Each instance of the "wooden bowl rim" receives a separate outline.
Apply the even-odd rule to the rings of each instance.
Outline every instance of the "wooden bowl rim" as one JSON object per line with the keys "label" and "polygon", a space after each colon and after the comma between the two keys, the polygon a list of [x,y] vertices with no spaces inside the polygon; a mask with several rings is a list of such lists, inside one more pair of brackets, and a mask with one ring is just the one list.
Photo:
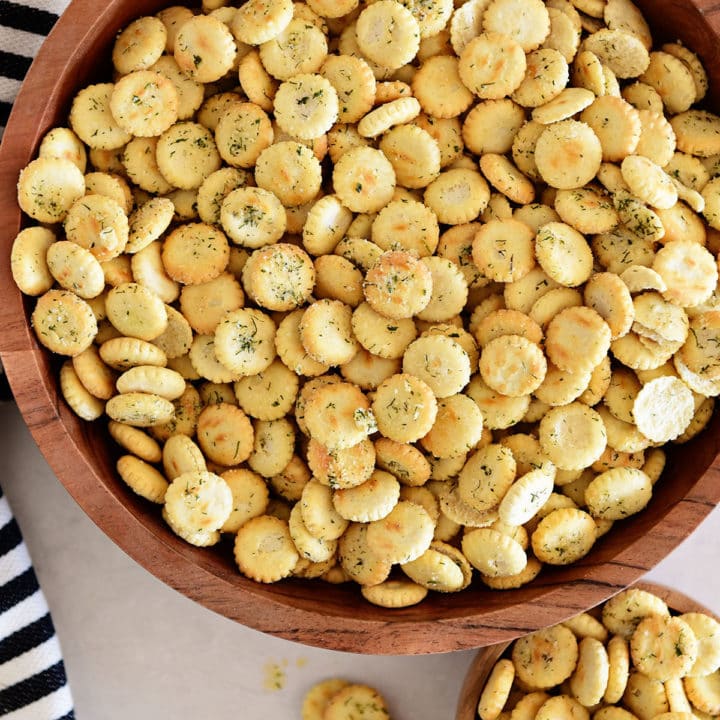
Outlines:
{"label": "wooden bowl rim", "polygon": [[[426,654],[473,648],[506,640],[563,620],[600,602],[635,581],[659,561],[702,521],[720,499],[720,466],[715,443],[706,469],[676,504],[657,508],[658,518],[613,555],[603,560],[589,559],[565,570],[559,582],[550,571],[531,585],[502,597],[485,590],[473,591],[473,601],[437,595],[419,607],[391,611],[365,604],[357,590],[323,585],[323,601],[317,600],[317,581],[311,590],[294,580],[267,587],[248,580],[172,535],[158,517],[148,523],[139,504],[101,475],[96,465],[103,454],[92,447],[98,436],[80,425],[58,396],[55,379],[48,376],[48,359],[29,328],[28,303],[13,284],[8,262],[0,264],[0,319],[5,330],[0,336],[0,353],[21,413],[42,453],[61,482],[92,520],[134,560],[171,587],[220,614],[258,630],[309,645],[352,652],[384,654]],[[71,89],[81,86],[76,76],[84,57],[107,50],[108,34],[107,17],[126,22],[150,7],[155,9],[170,4],[167,0],[143,0],[134,4],[112,0],[99,9],[93,0],[73,0],[41,49],[21,89],[0,149],[0,210],[6,221],[0,229],[0,241],[7,253],[21,222],[15,194],[18,171],[31,159],[40,138],[53,121],[51,106],[62,107]],[[720,5],[712,11],[713,32],[720,30]],[[706,0],[689,0],[704,5]]]}
{"label": "wooden bowl rim", "polygon": [[[477,720],[477,706],[482,689],[494,665],[504,654],[512,641],[481,649],[474,657],[467,671],[459,697],[455,720]],[[641,581],[632,586],[652,593],[664,600],[670,609],[683,614],[691,612],[703,613],[720,622],[720,618],[713,612],[689,596],[671,587],[661,584]]]}

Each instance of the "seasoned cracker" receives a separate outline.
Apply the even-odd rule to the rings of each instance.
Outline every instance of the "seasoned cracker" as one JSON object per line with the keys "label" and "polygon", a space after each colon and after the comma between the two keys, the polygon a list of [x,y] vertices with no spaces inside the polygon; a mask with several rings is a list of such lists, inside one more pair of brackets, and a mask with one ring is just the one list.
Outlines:
{"label": "seasoned cracker", "polygon": [[406,563],[417,559],[429,548],[433,538],[434,522],[423,507],[413,502],[400,500],[385,517],[370,522],[367,531],[367,545],[381,559],[394,563]]}
{"label": "seasoned cracker", "polygon": [[596,528],[595,523],[591,516],[582,510],[573,508],[561,508],[550,513],[541,520],[531,537],[532,548],[535,555],[540,561],[553,565],[564,565],[572,563],[585,556],[592,548],[596,539]]}
{"label": "seasoned cracker", "polygon": [[465,534],[462,540],[462,551],[472,565],[486,577],[504,577],[516,575],[523,571],[527,563],[527,557],[520,544],[508,536],[488,528],[477,528]]}
{"label": "seasoned cracker", "polygon": [[300,557],[291,538],[287,522],[268,515],[261,515],[247,521],[239,528],[234,545],[234,556],[240,570],[245,575],[256,581],[266,583],[275,582],[287,576],[292,572]]}
{"label": "seasoned cracker", "polygon": [[305,303],[310,296],[315,279],[312,261],[304,250],[288,243],[277,243],[254,251],[243,268],[243,286],[250,297],[261,307],[269,310],[280,311],[293,310]]}
{"label": "seasoned cracker", "polygon": [[621,29],[602,28],[588,36],[584,42],[584,49],[593,53],[599,58],[601,62],[609,67],[617,77],[622,79],[638,77],[646,73],[651,62],[651,56],[640,38]]}
{"label": "seasoned cracker", "polygon": [[497,512],[504,522],[514,525],[521,525],[533,518],[548,499],[553,489],[554,472],[548,472],[544,467],[536,470],[532,470],[519,477],[511,486],[501,501]]}
{"label": "seasoned cracker", "polygon": [[395,172],[391,163],[379,150],[367,147],[358,147],[350,150],[340,157],[333,170],[333,185],[338,196],[344,205],[354,212],[377,212],[389,202],[395,188]]}
{"label": "seasoned cracker", "polygon": [[[546,330],[546,350],[548,359],[561,369],[571,372],[580,372],[590,370],[600,362],[610,347],[611,331],[609,326],[596,311],[588,307],[571,307],[561,311],[551,320]],[[575,347],[583,347],[585,351],[581,357],[575,351]]]}
{"label": "seasoned cracker", "polygon": [[57,239],[55,233],[47,228],[36,226],[23,229],[15,236],[10,254],[10,266],[15,283],[25,295],[41,295],[49,290],[53,285],[54,279],[48,267],[46,258],[48,249]]}
{"label": "seasoned cracker", "polygon": [[420,113],[421,107],[417,99],[413,97],[408,97],[397,99],[383,104],[364,116],[357,125],[359,134],[363,137],[374,138],[379,136],[394,126],[401,125],[411,121]]}
{"label": "seasoned cracker", "polygon": [[418,51],[420,38],[420,28],[414,15],[404,5],[386,0],[379,0],[363,10],[358,17],[356,30],[358,46],[365,56],[379,65],[392,69],[396,69],[411,61]]}
{"label": "seasoned cracker", "polygon": [[363,586],[369,586],[379,584],[386,580],[390,572],[392,564],[375,556],[368,546],[366,541],[367,529],[367,523],[352,523],[338,541],[338,558],[341,565],[351,578]]}
{"label": "seasoned cracker", "polygon": [[552,187],[560,189],[571,189],[580,187],[591,181],[598,172],[602,159],[602,145],[590,126],[577,120],[563,120],[546,126],[538,138],[535,147],[534,156],[540,176]]}
{"label": "seasoned cracker", "polygon": [[427,435],[421,439],[422,446],[437,458],[456,457],[478,445],[482,436],[483,417],[478,405],[471,399],[462,393],[439,400],[437,417],[433,427]]}
{"label": "seasoned cracker", "polygon": [[339,515],[349,521],[367,523],[386,517],[398,503],[400,490],[400,486],[397,480],[391,474],[381,470],[375,470],[367,480],[359,485],[348,488],[338,488],[333,491],[332,501],[335,509]]}
{"label": "seasoned cracker", "polygon": [[554,687],[570,677],[575,669],[578,657],[578,643],[572,632],[561,624],[528,635],[515,641],[512,650],[512,658],[518,679],[532,687],[540,689]]}
{"label": "seasoned cracker", "polygon": [[686,677],[683,682],[687,696],[695,709],[713,715],[717,715],[720,710],[720,672],[716,671],[704,677]]}
{"label": "seasoned cracker", "polygon": [[496,510],[515,480],[516,474],[516,463],[512,453],[509,449],[499,444],[491,443],[471,455],[459,473],[457,491],[461,500],[480,512]]}
{"label": "seasoned cracker", "polygon": [[132,455],[125,455],[118,459],[116,467],[119,475],[135,493],[152,502],[162,504],[169,484],[162,474],[151,465]]}
{"label": "seasoned cracker", "polygon": [[123,335],[147,341],[151,341],[163,332],[167,326],[167,315],[163,301],[151,291],[143,286],[136,283],[123,283],[111,289],[108,293],[106,299],[106,310],[108,319]]}
{"label": "seasoned cracker", "polygon": [[687,307],[698,305],[708,299],[717,281],[717,268],[710,253],[699,244],[689,241],[678,240],[669,242],[656,254],[652,267],[662,278],[668,288],[662,294],[665,299],[675,304]]}
{"label": "seasoned cracker", "polygon": [[185,390],[185,382],[181,375],[175,371],[168,368],[164,368],[152,366],[136,366],[127,370],[117,378],[116,386],[119,393],[137,392],[154,393],[169,400],[174,400],[181,396]]}
{"label": "seasoned cracker", "polygon": [[501,659],[494,666],[484,686],[478,702],[478,714],[482,720],[496,720],[507,703],[515,675],[515,667],[512,661],[505,659]]}
{"label": "seasoned cracker", "polygon": [[602,620],[608,630],[629,640],[638,624],[644,618],[652,615],[669,616],[669,609],[663,600],[649,592],[636,588],[631,588],[618,594],[606,602],[602,611]]}
{"label": "seasoned cracker", "polygon": [[640,431],[653,442],[666,442],[676,438],[686,430],[692,420],[694,413],[694,401],[689,389],[680,379],[669,377],[660,377],[645,384],[638,394],[633,405],[633,415]]}
{"label": "seasoned cracker", "polygon": [[521,45],[513,38],[500,32],[482,32],[468,42],[459,56],[458,73],[464,85],[477,96],[482,99],[498,99],[509,95],[519,87],[524,77],[527,65],[525,54]]}
{"label": "seasoned cracker", "polygon": [[419,379],[430,387],[437,398],[445,398],[461,391],[469,381],[471,373],[470,363],[467,354],[459,344],[450,338],[438,335],[420,337],[409,344],[403,356],[403,372]]}
{"label": "seasoned cracker", "polygon": [[437,413],[437,402],[431,388],[419,378],[405,374],[398,374],[389,378],[378,386],[372,406],[379,430],[382,435],[397,442],[414,442],[428,433],[434,424]]}
{"label": "seasoned cracker", "polygon": [[696,109],[690,109],[672,116],[670,123],[677,138],[678,149],[684,152],[704,158],[708,158],[720,152],[720,143],[717,138],[717,131],[720,126],[720,116],[706,110]]}
{"label": "seasoned cracker", "polygon": [[168,422],[174,416],[175,408],[172,402],[156,394],[140,392],[131,392],[123,394],[116,395],[106,403],[105,412],[112,420],[136,427],[150,427]]}
{"label": "seasoned cracker", "polygon": [[584,283],[591,276],[593,265],[593,259],[591,250],[584,237],[576,230],[569,225],[557,222],[551,222],[540,227],[535,238],[535,254],[540,265],[550,277],[561,285],[573,287]]}
{"label": "seasoned cracker", "polygon": [[368,304],[378,313],[392,319],[400,319],[409,318],[421,311],[428,305],[432,296],[432,275],[428,267],[409,252],[396,250],[384,253],[366,274],[363,290]]}
{"label": "seasoned cracker", "polygon": [[481,170],[491,185],[508,198],[514,202],[521,204],[531,203],[535,197],[535,189],[531,181],[519,171],[517,167],[505,156],[486,152],[481,158],[480,163]]}
{"label": "seasoned cracker", "polygon": [[330,700],[341,690],[350,684],[348,681],[337,678],[332,678],[315,684],[304,694],[301,711],[302,720],[323,720],[324,712]]}
{"label": "seasoned cracker", "polygon": [[379,147],[390,162],[394,170],[398,183],[405,187],[412,188],[423,188],[439,175],[441,163],[440,149],[437,142],[428,132],[421,128],[413,125],[400,125],[392,128],[385,133],[380,141]]}
{"label": "seasoned cracker", "polygon": [[533,232],[527,225],[515,219],[491,220],[480,227],[472,242],[472,260],[483,275],[495,281],[508,283],[520,280],[529,273],[535,264],[533,248]]}
{"label": "seasoned cracker", "polygon": [[490,341],[481,354],[479,369],[483,380],[494,390],[505,395],[516,397],[530,394],[541,384],[547,371],[547,362],[545,356],[536,344],[521,336],[513,335],[505,335]]}
{"label": "seasoned cracker", "polygon": [[162,451],[158,443],[145,432],[137,428],[125,424],[110,420],[108,424],[108,430],[113,439],[122,447],[135,456],[149,463],[158,463],[162,458]]}
{"label": "seasoned cracker", "polygon": [[690,628],[698,641],[698,649],[696,661],[686,675],[693,677],[710,675],[720,667],[720,624],[713,618],[703,613],[691,612],[679,616]]}
{"label": "seasoned cracker", "polygon": [[616,467],[601,473],[592,480],[585,491],[585,500],[589,510],[594,517],[612,520],[623,519],[640,511],[646,506],[650,499],[652,491],[652,485],[649,477],[641,470],[630,467]]}
{"label": "seasoned cracker", "polygon": [[97,332],[97,322],[90,306],[74,293],[64,290],[50,289],[38,298],[31,317],[32,326],[41,344],[56,353],[71,356],[78,355],[89,347]]}
{"label": "seasoned cracker", "polygon": [[236,39],[242,42],[252,45],[258,45],[275,37],[289,24],[293,16],[293,5],[291,0],[253,0],[243,5],[240,12],[236,12],[231,25],[231,29]]}
{"label": "seasoned cracker", "polygon": [[683,677],[692,667],[696,660],[698,647],[697,639],[689,626],[678,617],[650,616],[640,621],[633,633],[630,642],[631,657],[636,668],[647,677],[664,682],[674,677]]}
{"label": "seasoned cracker", "polygon": [[63,364],[60,370],[59,377],[60,389],[65,400],[75,414],[87,421],[95,420],[102,416],[105,406],[104,401],[91,394],[85,387],[78,376],[73,366],[73,362],[69,358]]}
{"label": "seasoned cracker", "polygon": [[438,222],[434,213],[423,203],[413,199],[398,199],[390,202],[378,213],[372,224],[371,233],[372,241],[384,250],[401,250],[414,252],[418,257],[426,257],[433,254],[438,244],[439,236]]}
{"label": "seasoned cracker", "polygon": [[578,648],[578,661],[574,672],[569,681],[569,687],[572,694],[578,702],[585,707],[590,707],[599,703],[602,699],[606,690],[609,672],[609,664],[607,652],[601,641],[586,636],[580,642]]}
{"label": "seasoned cracker", "polygon": [[571,697],[563,694],[549,698],[539,709],[536,716],[536,720],[554,720],[558,719],[567,720],[587,720],[589,713],[581,704]]}

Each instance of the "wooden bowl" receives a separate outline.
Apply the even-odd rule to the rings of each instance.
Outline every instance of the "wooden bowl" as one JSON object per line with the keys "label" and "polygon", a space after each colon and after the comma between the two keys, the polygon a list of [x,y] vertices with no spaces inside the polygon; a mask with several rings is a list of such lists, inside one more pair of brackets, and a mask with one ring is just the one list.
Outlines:
{"label": "wooden bowl", "polygon": [[[89,82],[110,76],[109,49],[116,31],[133,18],[170,4],[168,0],[111,0],[99,4],[92,0],[74,0],[41,50],[23,85],[4,137],[0,167],[0,241],[4,259],[0,266],[0,351],[17,403],[40,449],[64,486],[99,527],[141,565],[175,589],[229,618],[268,633],[312,645],[355,652],[397,654],[445,652],[502,642],[561,620],[597,604],[641,577],[694,529],[720,499],[720,474],[715,460],[720,448],[720,417],[716,416],[702,436],[671,453],[667,471],[648,508],[601,540],[586,559],[570,567],[544,570],[538,579],[523,589],[505,593],[490,592],[478,584],[455,595],[434,594],[419,606],[401,610],[385,610],[365,603],[356,587],[292,580],[268,586],[247,580],[236,570],[228,544],[212,550],[195,548],[178,539],[165,525],[155,507],[131,494],[115,474],[114,465],[117,453],[101,423],[89,424],[76,418],[59,395],[57,373],[59,362],[37,344],[28,320],[33,301],[23,298],[13,282],[7,260],[14,237],[24,222],[16,202],[15,189],[19,170],[33,158],[43,134],[54,125],[65,124],[72,93]],[[720,98],[720,5],[709,0],[637,0],[653,21],[657,40],[680,38],[702,57],[711,74],[714,98]]]}
{"label": "wooden bowl", "polygon": [[[473,660],[468,670],[461,690],[456,713],[455,720],[478,720],[477,707],[482,690],[496,662],[505,654],[511,643],[507,642],[480,650]],[[652,593],[664,600],[672,611],[681,614],[692,612],[703,613],[718,620],[716,615],[692,599],[678,591],[661,585],[640,582],[635,586]]]}

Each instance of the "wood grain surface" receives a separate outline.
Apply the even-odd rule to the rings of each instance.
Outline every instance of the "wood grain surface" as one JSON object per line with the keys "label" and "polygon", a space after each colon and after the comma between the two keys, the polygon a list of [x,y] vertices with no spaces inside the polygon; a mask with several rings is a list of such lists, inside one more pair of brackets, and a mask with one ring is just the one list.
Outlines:
{"label": "wood grain surface", "polygon": [[[115,31],[135,16],[153,12],[170,3],[159,0],[120,1],[74,0],[57,25],[30,70],[8,124],[0,153],[0,245],[2,252],[0,274],[0,353],[21,412],[45,458],[68,491],[103,531],[141,565],[174,588],[219,613],[264,632],[311,645],[364,653],[408,654],[442,652],[504,642],[545,625],[556,623],[600,602],[635,581],[658,562],[698,525],[720,498],[720,471],[716,459],[720,446],[720,419],[716,416],[702,436],[672,452],[663,481],[659,483],[649,507],[599,541],[588,557],[570,568],[545,569],[536,581],[521,590],[504,593],[490,592],[477,583],[464,592],[451,595],[432,594],[422,605],[394,612],[366,604],[356,586],[292,580],[267,587],[247,580],[236,571],[228,541],[213,550],[195,548],[178,539],[163,523],[156,508],[131,494],[117,477],[113,466],[118,452],[109,441],[103,423],[87,424],[71,414],[58,394],[57,375],[59,361],[39,347],[28,324],[33,301],[22,297],[12,281],[8,258],[13,239],[23,223],[14,192],[19,170],[31,160],[44,133],[54,125],[65,124],[72,93],[87,83],[110,76],[109,50]],[[710,71],[715,100],[720,97],[720,66],[717,34],[720,30],[720,2],[671,0],[637,0],[653,21],[657,39],[681,39],[700,54]]]}
{"label": "wood grain surface", "polygon": [[[477,653],[468,670],[459,697],[455,720],[478,720],[477,708],[481,692],[494,665],[508,650],[510,643],[504,643],[483,649]],[[704,613],[714,618],[718,619],[712,612],[689,597],[677,590],[660,585],[640,582],[635,586],[656,595],[666,602],[669,608],[677,614],[692,612]]]}

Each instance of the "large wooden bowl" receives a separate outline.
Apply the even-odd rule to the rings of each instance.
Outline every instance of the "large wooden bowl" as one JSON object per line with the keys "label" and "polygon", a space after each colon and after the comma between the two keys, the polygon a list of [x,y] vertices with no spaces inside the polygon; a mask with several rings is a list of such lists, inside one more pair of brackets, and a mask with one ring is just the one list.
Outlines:
{"label": "large wooden bowl", "polygon": [[[101,423],[83,423],[70,412],[59,395],[57,379],[58,362],[37,344],[28,322],[31,303],[14,287],[8,261],[11,244],[23,221],[16,202],[15,189],[19,170],[31,160],[44,133],[54,125],[65,124],[72,93],[83,85],[110,74],[109,51],[114,33],[136,15],[156,12],[168,0],[107,0],[74,0],[45,43],[22,88],[4,138],[0,168],[0,242],[3,260],[0,264],[0,352],[18,404],[39,447],[62,483],[99,527],[141,565],[174,588],[219,613],[264,632],[312,645],[365,653],[408,654],[442,652],[497,643],[562,620],[599,602],[636,580],[692,532],[720,498],[720,474],[715,460],[720,448],[720,417],[696,440],[676,451],[648,509],[604,538],[584,561],[565,569],[546,569],[535,582],[521,590],[504,593],[489,592],[478,585],[457,595],[434,595],[417,607],[393,611],[376,608],[363,601],[357,588],[291,580],[267,587],[244,579],[235,567],[228,547],[212,550],[194,548],[172,535],[155,508],[132,495],[115,475],[116,453]],[[720,6],[712,0],[637,0],[652,20],[657,39],[681,39],[700,54],[711,73],[714,98],[720,98]]]}
{"label": "large wooden bowl", "polygon": [[[477,710],[478,702],[484,686],[495,664],[508,650],[510,643],[502,643],[495,646],[482,649],[477,653],[468,669],[461,691],[456,712],[455,720],[478,720]],[[652,593],[664,600],[672,612],[676,614],[681,614],[693,612],[706,614],[718,620],[717,616],[709,610],[691,598],[676,590],[659,585],[641,582],[635,586]]]}

